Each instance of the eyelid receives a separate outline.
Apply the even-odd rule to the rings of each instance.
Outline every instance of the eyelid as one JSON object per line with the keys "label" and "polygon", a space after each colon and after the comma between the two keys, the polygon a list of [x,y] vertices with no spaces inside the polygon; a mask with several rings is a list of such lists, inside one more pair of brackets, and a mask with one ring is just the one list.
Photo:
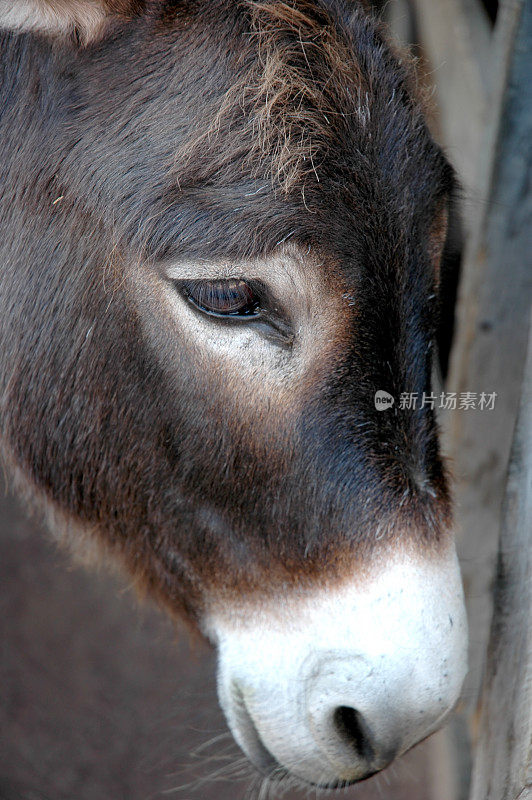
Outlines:
{"label": "eyelid", "polygon": [[[262,280],[242,278],[224,278],[214,279],[172,279],[173,284],[184,298],[198,314],[202,314],[207,319],[212,319],[213,323],[232,324],[246,324],[251,325],[260,331],[266,338],[283,347],[291,347],[294,341],[294,332],[290,320],[279,308],[279,304]],[[218,313],[202,308],[189,294],[190,287],[195,284],[204,283],[229,282],[234,280],[243,282],[249,287],[257,303],[256,312],[244,314]]]}
{"label": "eyelid", "polygon": [[200,280],[184,281],[181,286],[181,291],[189,301],[201,311],[210,315],[237,319],[258,316],[260,312],[260,299],[249,282],[239,279],[219,279],[215,280]]}

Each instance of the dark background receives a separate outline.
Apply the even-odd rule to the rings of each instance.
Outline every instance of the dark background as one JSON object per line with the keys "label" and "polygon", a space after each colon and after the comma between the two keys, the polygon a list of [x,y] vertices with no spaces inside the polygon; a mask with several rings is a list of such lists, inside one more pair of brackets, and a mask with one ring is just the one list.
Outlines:
{"label": "dark background", "polygon": [[[235,800],[246,797],[252,774],[231,738],[216,699],[214,654],[205,643],[189,641],[188,633],[176,631],[158,610],[138,603],[132,591],[102,570],[97,574],[72,565],[71,560],[36,523],[29,522],[17,502],[0,488],[0,693],[0,800],[199,800]],[[426,743],[367,783],[337,794],[338,798],[365,800],[426,800],[424,788],[434,767]],[[287,798],[304,798],[306,793],[289,792]],[[244,777],[234,776],[241,769]]]}

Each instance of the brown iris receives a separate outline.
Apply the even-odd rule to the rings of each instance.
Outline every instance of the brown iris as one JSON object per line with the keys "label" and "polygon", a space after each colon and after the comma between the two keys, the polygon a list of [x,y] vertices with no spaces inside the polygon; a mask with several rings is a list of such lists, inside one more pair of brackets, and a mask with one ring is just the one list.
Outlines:
{"label": "brown iris", "polygon": [[259,302],[252,288],[246,281],[238,279],[227,279],[225,280],[196,280],[183,282],[182,291],[190,302],[200,310],[211,315],[222,317],[242,317],[257,316],[259,312]]}

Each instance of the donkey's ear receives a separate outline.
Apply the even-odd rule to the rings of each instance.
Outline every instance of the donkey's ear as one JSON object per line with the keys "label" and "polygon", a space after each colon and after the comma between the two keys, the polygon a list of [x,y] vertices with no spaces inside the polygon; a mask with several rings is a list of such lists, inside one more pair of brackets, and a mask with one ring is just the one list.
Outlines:
{"label": "donkey's ear", "polygon": [[139,13],[145,4],[144,0],[0,0],[0,28],[21,32],[33,31],[56,35],[67,35],[75,33],[81,42],[87,43],[100,35],[107,19],[113,16],[132,17]]}

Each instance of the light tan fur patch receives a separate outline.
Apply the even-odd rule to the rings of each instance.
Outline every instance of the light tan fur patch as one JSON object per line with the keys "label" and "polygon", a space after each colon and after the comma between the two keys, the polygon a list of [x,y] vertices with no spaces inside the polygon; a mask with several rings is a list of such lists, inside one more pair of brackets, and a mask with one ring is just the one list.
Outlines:
{"label": "light tan fur patch", "polygon": [[0,27],[6,29],[22,32],[39,32],[54,35],[67,35],[75,30],[81,42],[85,44],[95,39],[100,32],[107,16],[115,10],[104,0],[0,0]]}

